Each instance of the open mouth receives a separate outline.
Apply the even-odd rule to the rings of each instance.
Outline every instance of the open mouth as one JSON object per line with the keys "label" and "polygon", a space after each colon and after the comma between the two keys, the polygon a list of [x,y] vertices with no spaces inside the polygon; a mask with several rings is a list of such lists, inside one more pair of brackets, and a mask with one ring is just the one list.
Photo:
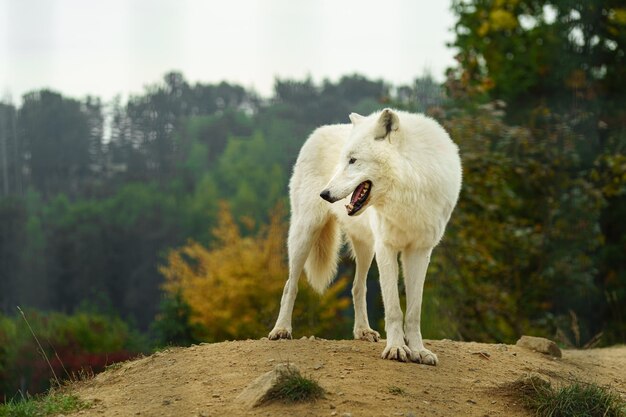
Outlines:
{"label": "open mouth", "polygon": [[372,186],[372,181],[366,180],[358,185],[354,191],[352,195],[351,200],[349,204],[345,206],[347,210],[347,214],[350,216],[357,214],[367,203]]}

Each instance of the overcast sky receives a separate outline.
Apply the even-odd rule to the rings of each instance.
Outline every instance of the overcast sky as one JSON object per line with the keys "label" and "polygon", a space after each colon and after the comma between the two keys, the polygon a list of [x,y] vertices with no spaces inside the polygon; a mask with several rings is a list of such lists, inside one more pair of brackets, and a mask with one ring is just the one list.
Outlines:
{"label": "overcast sky", "polygon": [[453,17],[445,0],[143,0],[0,0],[0,99],[10,94],[15,102],[27,91],[48,87],[74,97],[83,97],[89,94],[108,100],[117,94],[140,93],[144,85],[159,81],[166,71],[180,70],[190,82],[218,82],[224,80],[252,88],[264,96],[270,96],[275,77],[302,79],[309,74],[317,83],[325,78],[337,80],[341,75],[359,73],[371,78],[381,78],[396,85],[408,83],[428,70],[441,81],[446,67],[453,66],[453,50],[445,46],[452,38]]}

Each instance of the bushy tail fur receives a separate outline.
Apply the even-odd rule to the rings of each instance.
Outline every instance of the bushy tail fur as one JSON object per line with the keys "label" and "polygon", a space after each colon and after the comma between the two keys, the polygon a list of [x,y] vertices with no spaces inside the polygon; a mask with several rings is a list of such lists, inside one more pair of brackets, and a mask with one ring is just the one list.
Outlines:
{"label": "bushy tail fur", "polygon": [[337,271],[338,256],[341,243],[341,232],[337,220],[331,215],[321,230],[319,236],[314,243],[305,264],[305,272],[308,280],[312,288],[319,293],[322,294],[332,281]]}

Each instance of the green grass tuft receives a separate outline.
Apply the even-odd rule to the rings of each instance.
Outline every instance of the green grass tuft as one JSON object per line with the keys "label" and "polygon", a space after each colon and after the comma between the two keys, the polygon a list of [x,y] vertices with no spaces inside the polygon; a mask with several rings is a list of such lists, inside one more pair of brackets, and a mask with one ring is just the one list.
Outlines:
{"label": "green grass tuft", "polygon": [[389,386],[388,388],[388,392],[393,395],[405,395],[407,394],[405,390],[403,388],[396,386]]}
{"label": "green grass tuft", "polygon": [[608,388],[602,387],[592,383],[574,382],[568,385],[557,388],[552,387],[549,383],[539,378],[530,377],[515,383],[516,387],[526,406],[535,411],[535,415],[539,417],[626,417],[626,404],[619,395]]}
{"label": "green grass tuft", "polygon": [[266,400],[277,400],[290,403],[309,401],[314,401],[324,396],[325,391],[315,380],[302,376],[297,369],[289,367],[282,371],[277,384],[266,396]]}
{"label": "green grass tuft", "polygon": [[0,417],[40,417],[72,412],[87,408],[91,405],[75,396],[70,394],[61,394],[52,392],[44,396],[28,397],[22,400],[12,400],[4,404],[0,404]]}

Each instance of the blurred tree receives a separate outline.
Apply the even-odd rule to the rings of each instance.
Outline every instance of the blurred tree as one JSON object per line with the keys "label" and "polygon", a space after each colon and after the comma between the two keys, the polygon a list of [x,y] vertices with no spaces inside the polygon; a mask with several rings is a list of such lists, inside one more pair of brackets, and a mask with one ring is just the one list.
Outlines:
{"label": "blurred tree", "polygon": [[[211,249],[190,240],[186,245],[169,253],[167,264],[160,268],[166,279],[164,289],[172,296],[179,293],[192,309],[191,322],[202,326],[203,332],[196,336],[208,341],[221,341],[229,339],[254,338],[265,335],[272,325],[278,312],[280,298],[287,274],[284,243],[286,227],[282,221],[284,211],[279,209],[274,210],[268,227],[255,236],[243,237],[227,207],[223,204],[218,225],[214,230],[215,241]],[[347,279],[339,279],[322,298],[304,284],[300,289],[294,313],[294,327],[298,332],[326,337],[346,337],[350,332],[344,312],[349,305],[349,298],[338,296],[346,287]]]}
{"label": "blurred tree", "polygon": [[131,97],[128,102],[126,112],[131,124],[131,142],[142,150],[142,155],[145,160],[145,178],[152,177],[158,179],[162,184],[173,174],[177,149],[173,137],[173,133],[182,117],[187,114],[190,108],[191,88],[180,73],[171,72],[164,76],[164,83],[147,87],[145,95]]}
{"label": "blurred tree", "polygon": [[[604,305],[598,307],[604,317],[600,321],[606,324],[605,340],[626,340],[626,330],[622,324],[624,317],[617,306],[626,302],[626,269],[624,257],[614,255],[623,252],[626,224],[617,220],[621,213],[626,213],[626,197],[622,192],[614,193],[613,188],[621,189],[626,180],[622,175],[616,175],[613,167],[620,167],[625,154],[626,120],[626,6],[615,0],[588,1],[512,0],[454,0],[453,9],[458,18],[455,28],[456,39],[452,45],[458,48],[459,67],[449,71],[448,90],[458,103],[473,104],[482,101],[500,99],[507,102],[507,118],[549,135],[551,129],[562,129],[562,122],[553,123],[555,114],[560,114],[568,127],[582,138],[570,145],[577,148],[575,154],[580,163],[569,171],[572,176],[593,176],[596,187],[603,192],[604,203],[599,220],[603,242],[594,255],[596,289],[607,296]],[[551,165],[552,161],[537,155],[537,163]]]}
{"label": "blurred tree", "polygon": [[9,195],[21,195],[23,191],[22,183],[23,181],[23,164],[24,156],[19,141],[19,137],[17,134],[17,110],[13,104],[0,102],[0,195],[4,196]]}
{"label": "blurred tree", "polygon": [[17,299],[18,291],[18,277],[20,254],[24,248],[26,235],[25,233],[27,218],[26,209],[22,201],[15,198],[0,198],[0,311],[5,311],[14,307],[10,301]]}
{"label": "blurred tree", "polygon": [[603,122],[610,124],[616,111],[624,117],[624,94],[626,86],[626,9],[621,2],[614,0],[587,1],[579,0],[560,1],[542,0],[454,0],[452,8],[458,18],[455,28],[456,40],[451,44],[459,50],[459,68],[456,77],[466,89],[475,93],[488,93],[490,97],[506,101],[514,112],[531,109],[539,105],[546,105],[556,110],[594,111]]}
{"label": "blurred tree", "polygon": [[[112,146],[125,151],[121,153],[127,158],[141,156],[141,162],[128,160],[120,161],[129,167],[144,168],[146,172],[136,173],[131,169],[131,176],[144,178],[157,177],[162,183],[172,177],[181,154],[180,143],[176,141],[174,133],[181,125],[184,118],[192,116],[220,114],[225,111],[231,115],[233,110],[248,112],[255,112],[259,102],[255,95],[238,86],[234,86],[224,82],[217,85],[189,85],[180,72],[170,72],[164,76],[163,83],[151,85],[146,88],[145,94],[131,97],[128,102],[124,113],[118,113],[119,117],[115,119],[116,128],[112,140]],[[215,137],[216,146],[210,154],[213,159],[219,150],[219,137]],[[139,155],[133,150],[139,150]],[[219,130],[220,125],[215,125]]]}
{"label": "blurred tree", "polygon": [[49,309],[54,307],[53,300],[52,284],[49,280],[46,272],[49,261],[47,257],[46,236],[42,225],[44,206],[40,193],[29,187],[23,199],[27,217],[24,234],[24,244],[20,251],[19,262],[19,267],[11,272],[17,277],[18,287],[17,297],[11,307],[3,311],[13,312],[15,305],[37,307],[43,309]]}
{"label": "blurred tree", "polygon": [[[626,311],[623,307],[626,302],[626,261],[624,256],[626,245],[626,227],[623,221],[626,216],[626,149],[622,146],[621,152],[605,152],[597,159],[591,174],[594,184],[602,193],[607,203],[601,219],[604,243],[599,252],[599,266],[598,283],[606,298],[606,306],[604,310],[604,317],[600,320],[605,323],[605,332],[604,339],[607,344],[625,343],[626,339]],[[623,144],[626,144],[626,140],[621,138]]]}
{"label": "blurred tree", "polygon": [[267,222],[267,215],[280,199],[287,198],[287,179],[285,173],[274,161],[280,158],[281,148],[277,146],[269,146],[263,134],[257,131],[251,138],[230,138],[227,146],[220,158],[214,172],[221,195],[226,196],[231,203],[233,212],[237,218],[247,216],[257,221]]}
{"label": "blurred tree", "polygon": [[103,297],[109,300],[116,311],[126,318],[133,319],[140,328],[146,329],[156,313],[160,298],[159,287],[162,279],[157,270],[160,255],[166,248],[181,244],[189,232],[183,229],[182,224],[185,217],[183,203],[173,194],[160,190],[154,185],[133,184],[125,186],[114,196],[104,200],[85,200],[73,203],[63,196],[58,196],[46,206],[41,215],[41,225],[45,238],[45,280],[51,307],[71,314],[84,299],[96,303]]}
{"label": "blurred tree", "polygon": [[202,328],[198,325],[192,323],[192,311],[191,307],[184,299],[180,291],[173,294],[167,294],[162,300],[160,304],[159,313],[151,326],[151,330],[155,333],[158,346],[165,346],[172,345],[177,346],[188,346],[201,341],[197,336],[202,333]]}
{"label": "blurred tree", "polygon": [[416,79],[413,84],[409,86],[401,86],[397,88],[394,102],[402,108],[412,112],[427,113],[430,109],[443,106],[446,101],[445,91],[442,85],[436,82],[429,73],[426,76]]}
{"label": "blurred tree", "polygon": [[599,223],[603,199],[586,172],[581,169],[576,143],[585,139],[571,130],[567,120],[555,120],[543,127],[533,129],[510,126],[502,122],[497,110],[484,105],[475,115],[463,113],[446,120],[445,125],[462,149],[464,165],[464,184],[461,197],[441,246],[433,255],[433,268],[440,271],[452,306],[456,310],[461,336],[471,340],[492,340],[510,343],[522,334],[540,334],[552,337],[557,328],[568,333],[570,310],[578,315],[582,343],[603,330],[600,310],[603,303],[602,292],[595,285],[594,280],[598,271],[593,257],[603,241]]}
{"label": "blurred tree", "polygon": [[88,110],[79,101],[64,98],[60,94],[47,90],[24,95],[24,102],[19,111],[18,133],[21,138],[30,174],[30,182],[47,198],[61,192],[74,196],[79,195],[91,172],[95,148],[99,147],[100,137],[95,137],[92,129],[96,129],[94,119],[98,119],[99,106],[92,105]]}
{"label": "blurred tree", "polygon": [[[226,147],[229,137],[234,136],[240,137],[251,135],[253,130],[253,120],[243,112],[232,109],[227,109],[220,113],[207,116],[192,116],[184,121],[180,129],[176,132],[178,141],[182,149],[181,156],[185,165],[193,164],[194,176],[208,170],[215,161],[223,152]],[[197,160],[199,151],[202,155],[203,160]],[[196,146],[202,145],[201,149]]]}

